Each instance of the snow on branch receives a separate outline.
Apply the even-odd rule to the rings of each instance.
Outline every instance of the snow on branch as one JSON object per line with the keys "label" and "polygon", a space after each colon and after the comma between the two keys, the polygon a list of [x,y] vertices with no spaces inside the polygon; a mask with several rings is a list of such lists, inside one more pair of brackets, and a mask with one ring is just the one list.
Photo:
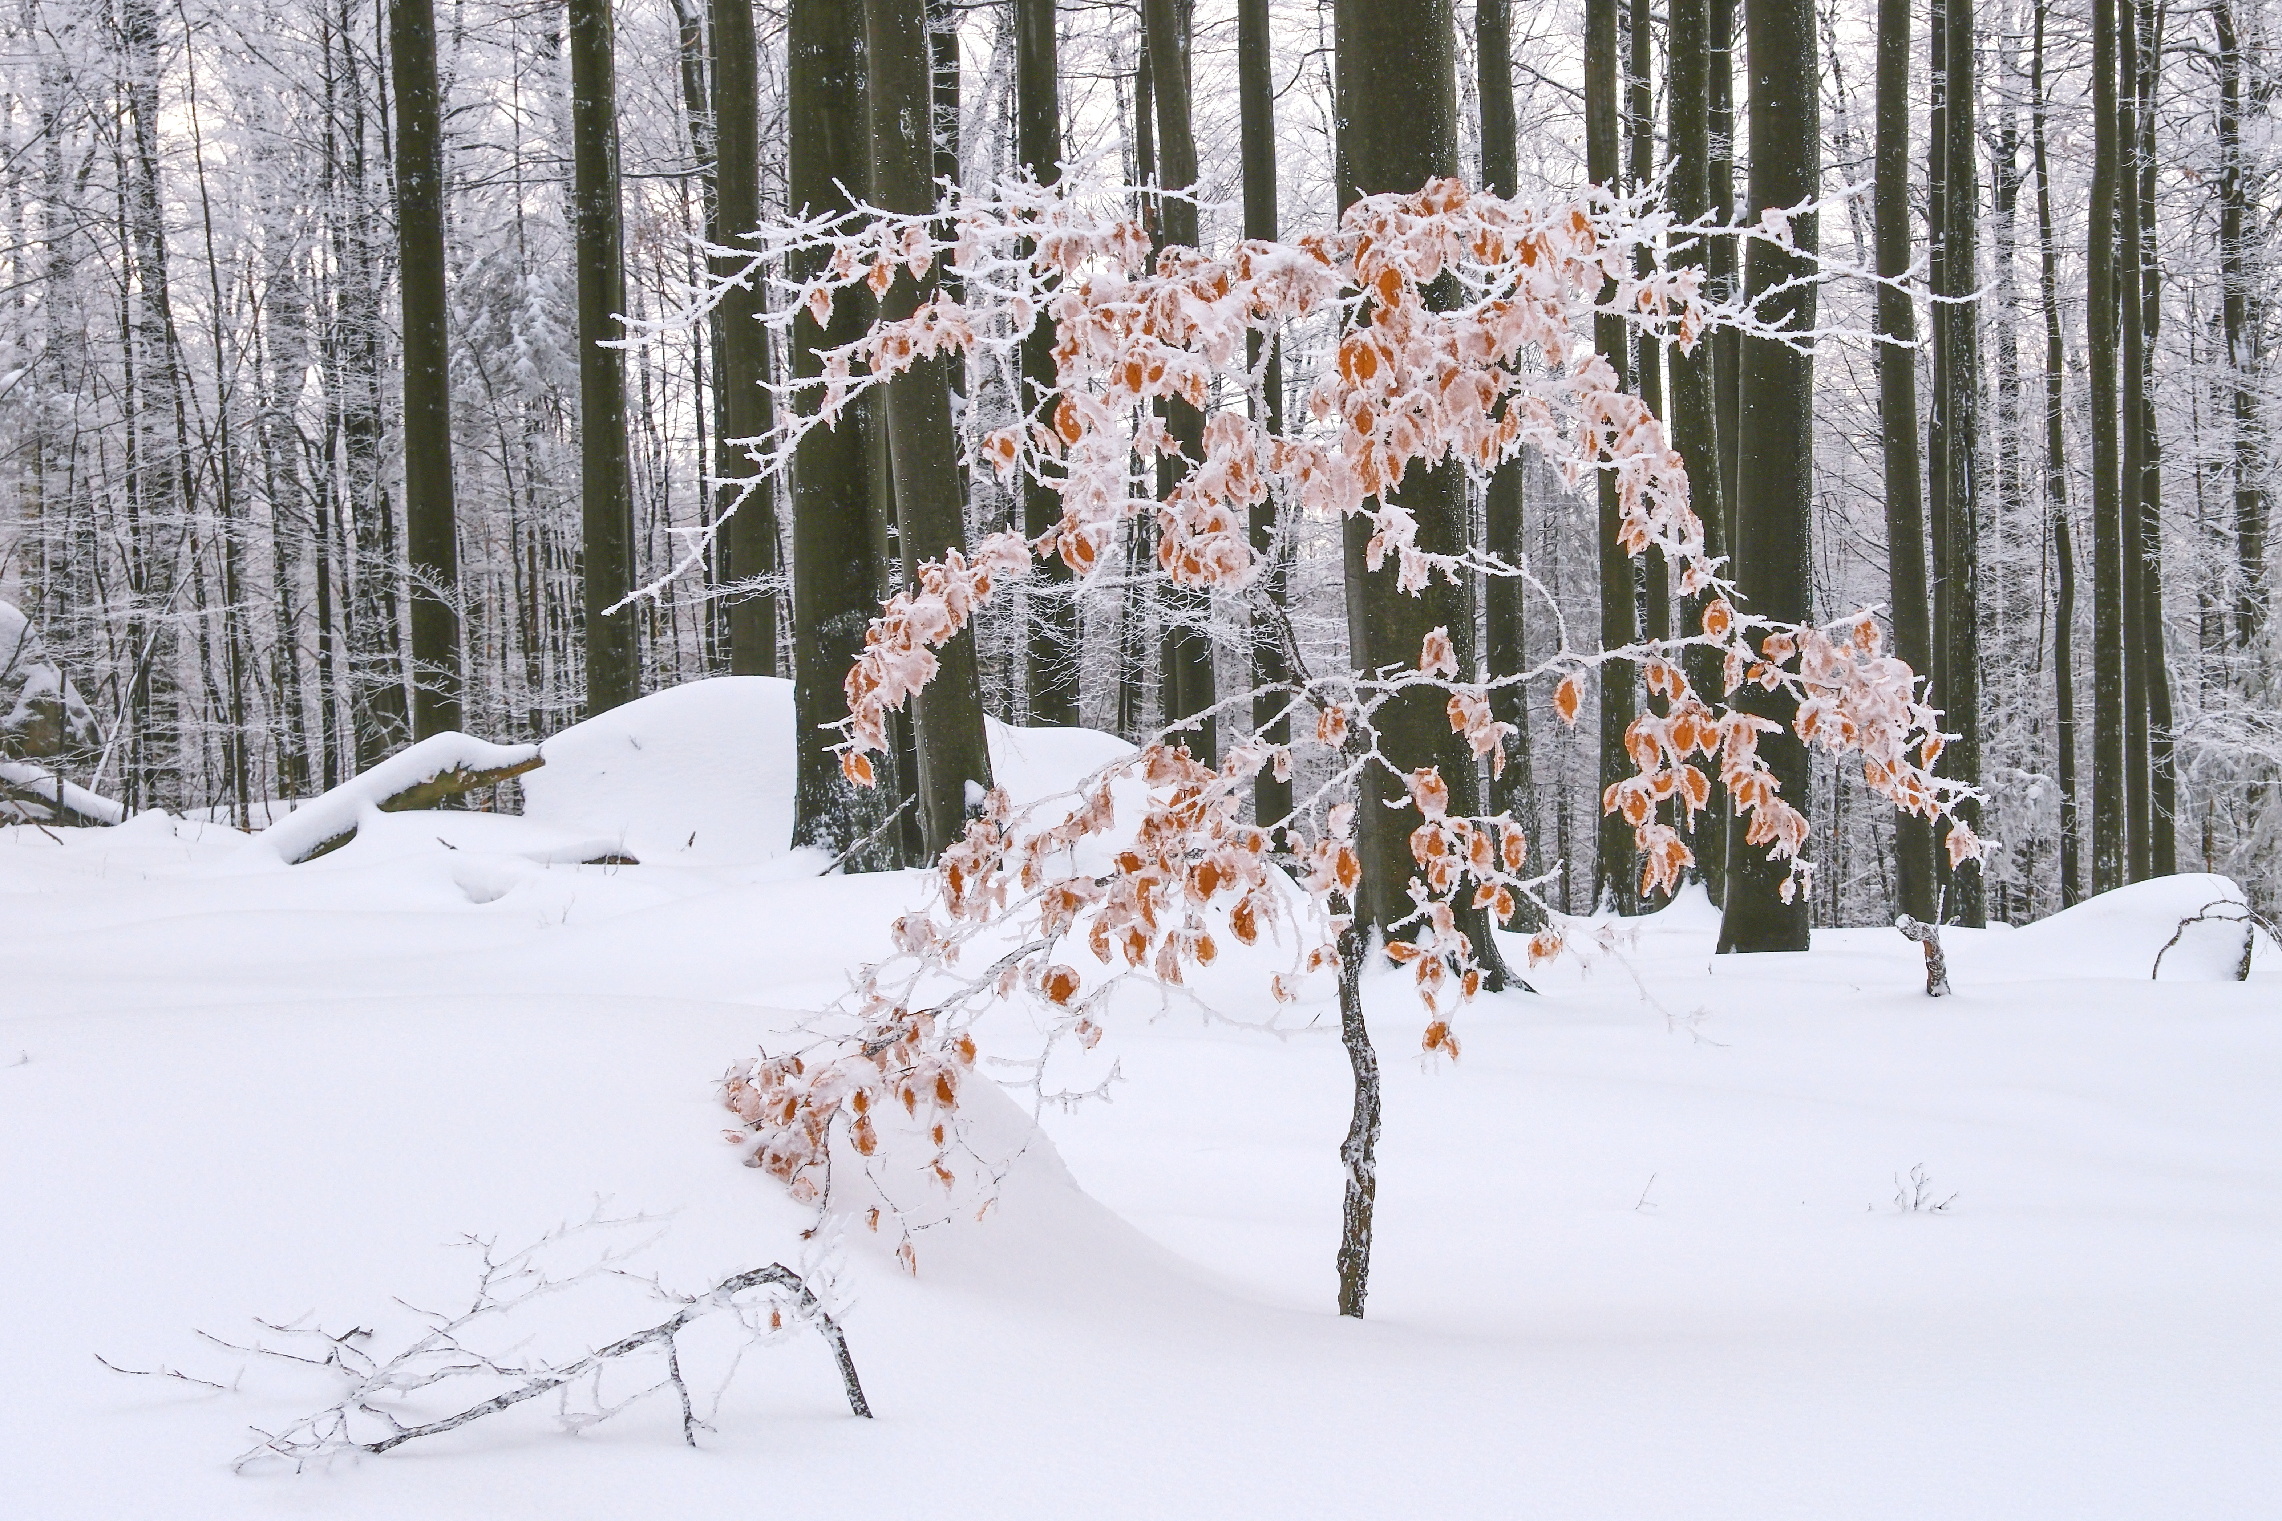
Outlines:
{"label": "snow on branch", "polygon": [[[1110,571],[1129,519],[1153,520],[1158,573],[1176,585],[1248,602],[1254,626],[1282,630],[1287,711],[1317,715],[1282,744],[1250,724],[1252,692],[1221,699],[1214,711],[1230,740],[1217,767],[1160,738],[1050,806],[1018,810],[996,795],[938,862],[935,900],[896,924],[898,952],[816,1022],[814,1042],[733,1073],[725,1100],[759,1139],[751,1160],[821,1206],[831,1200],[835,1135],[872,1169],[882,1116],[899,1107],[932,1141],[925,1168],[952,1187],[961,1089],[976,1061],[975,1015],[993,1002],[1022,1000],[1037,1014],[1047,1054],[1015,1063],[1035,1103],[1051,1102],[1043,1065],[1059,1041],[1093,1045],[1111,992],[1131,979],[1179,991],[1225,947],[1275,934],[1289,955],[1267,990],[1281,1004],[1308,973],[1339,967],[1360,873],[1354,801],[1367,779],[1399,782],[1394,805],[1412,812],[1410,912],[1389,926],[1388,956],[1409,967],[1426,1012],[1425,1051],[1457,1055],[1451,1015],[1483,985],[1484,956],[1458,926],[1461,908],[1505,920],[1536,891],[1516,821],[1456,812],[1451,778],[1388,758],[1378,716],[1395,696],[1431,689],[1476,760],[1500,770],[1513,726],[1493,718],[1492,694],[1543,681],[1564,723],[1580,716],[1586,684],[1610,661],[1637,665],[1660,710],[1640,713],[1623,738],[1636,773],[1607,788],[1602,805],[1634,825],[1645,890],[1675,887],[1694,860],[1685,836],[1716,782],[1731,796],[1748,844],[1789,865],[1786,899],[1806,868],[1807,821],[1757,751],[1779,724],[1733,703],[1746,685],[1787,696],[1798,740],[1858,760],[1866,784],[1905,811],[1948,819],[1951,860],[1976,858],[1982,846],[1952,813],[1967,789],[1931,770],[1949,738],[1866,608],[1821,626],[1784,623],[1751,612],[1706,546],[1681,454],[1591,343],[1592,319],[1608,313],[1687,350],[1717,324],[1806,343],[1704,299],[1700,269],[1669,264],[1670,220],[1645,197],[1505,200],[1444,180],[1353,204],[1334,233],[1206,251],[1175,246],[1157,252],[1124,207],[1018,181],[926,217],[861,210],[764,232],[756,262],[789,298],[773,305],[788,343],[813,343],[837,304],[923,281],[915,310],[818,353],[818,374],[780,387],[777,431],[745,445],[764,473],[784,470],[809,429],[832,426],[859,393],[933,355],[996,370],[1020,404],[1011,426],[966,413],[967,464],[1053,492],[1061,518],[1034,539],[1003,532],[929,562],[874,620],[847,683],[842,766],[861,785],[888,744],[887,720],[935,675],[937,651],[1036,559],[1058,558],[1083,584]],[[1370,571],[1392,565],[1399,593],[1528,571],[1479,552],[1430,552],[1397,491],[1407,476],[1453,463],[1480,476],[1527,452],[1541,456],[1574,488],[1612,478],[1624,550],[1664,556],[1695,627],[1614,650],[1562,646],[1534,669],[1465,680],[1447,627],[1428,634],[1413,666],[1313,672],[1262,582],[1248,519],[1266,501],[1318,519],[1361,519]],[[1328,358],[1276,431],[1265,423],[1247,341],[1306,323],[1323,331]],[[1282,820],[1244,820],[1250,778],[1312,751],[1331,776]],[[1016,352],[1040,317],[1052,321],[1054,380],[1034,395],[1021,392]],[[1698,692],[1683,665],[1692,652],[1720,672],[1720,692]],[[1803,207],[1744,233],[1785,245]],[[1164,417],[1176,405],[1203,416],[1184,444]],[[1531,959],[1559,951],[1558,932],[1539,933]],[[1171,490],[1158,494],[1158,460],[1174,460]]]}
{"label": "snow on branch", "polygon": [[[490,1240],[464,1239],[482,1257],[477,1284],[464,1310],[418,1313],[428,1327],[391,1353],[374,1348],[375,1331],[361,1326],[336,1333],[307,1325],[258,1322],[264,1335],[245,1345],[207,1336],[216,1346],[270,1363],[317,1369],[339,1382],[338,1396],[325,1407],[261,1439],[234,1461],[240,1472],[280,1463],[296,1470],[344,1453],[382,1454],[411,1441],[440,1435],[543,1396],[556,1395],[558,1420],[576,1432],[660,1394],[673,1396],[684,1441],[694,1447],[741,1363],[743,1348],[775,1340],[803,1325],[812,1325],[830,1346],[853,1415],[871,1417],[843,1331],[818,1292],[818,1281],[779,1264],[740,1271],[692,1294],[667,1289],[656,1277],[632,1274],[623,1263],[656,1235],[630,1248],[611,1249],[583,1267],[560,1275],[547,1268],[547,1257],[569,1240],[655,1223],[647,1218],[608,1219],[599,1212],[582,1223],[560,1227],[525,1248],[501,1254]],[[528,1355],[530,1308],[540,1300],[613,1284],[630,1285],[642,1301],[671,1308],[660,1317],[582,1355],[557,1359]],[[742,1342],[701,1418],[679,1340],[693,1325],[727,1320],[739,1330]],[[170,1368],[132,1369],[105,1362],[117,1372],[182,1380],[218,1390],[223,1385]]]}

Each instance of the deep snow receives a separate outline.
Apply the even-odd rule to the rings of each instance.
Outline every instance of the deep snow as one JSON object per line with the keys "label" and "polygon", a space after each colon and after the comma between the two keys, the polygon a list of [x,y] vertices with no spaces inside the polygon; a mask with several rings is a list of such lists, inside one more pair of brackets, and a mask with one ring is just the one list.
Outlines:
{"label": "deep snow", "polygon": [[[697,1453],[655,1408],[570,1438],[533,1406],[396,1453],[300,1476],[233,1477],[247,1433],[321,1404],[313,1385],[254,1368],[230,1395],[107,1373],[93,1354],[231,1381],[242,1363],[191,1333],[246,1334],[250,1315],[388,1326],[391,1296],[441,1303],[465,1288],[464,1231],[516,1244],[606,1195],[620,1208],[679,1212],[648,1263],[689,1287],[770,1259],[801,1263],[804,1215],[722,1143],[716,1075],[837,991],[919,887],[916,877],[818,878],[813,854],[789,852],[789,702],[780,683],[747,680],[670,691],[549,741],[524,820],[463,813],[369,815],[352,845],[298,868],[224,827],[141,816],[114,830],[0,829],[0,1513],[10,1517],[627,1517],[817,1513],[960,1517],[2267,1517],[2282,1509],[2281,959],[2231,983],[2232,933],[2200,931],[2146,975],[2179,918],[2230,889],[2211,877],[2147,884],[2022,931],[1948,932],[1956,999],[1925,1000],[1916,949],[1889,930],[1820,931],[1810,955],[1713,959],[1710,908],[1692,899],[1534,975],[1542,993],[1486,1000],[1464,1015],[1459,1064],[1417,1062],[1418,1012],[1394,981],[1372,990],[1389,1085],[1370,1320],[1330,1314],[1349,1077],[1327,1020],[1271,1037],[1174,1013],[1118,1020],[1101,1048],[1126,1074],[1113,1102],[1050,1115],[994,1215],[922,1236],[916,1278],[857,1230],[837,1270],[876,1421],[852,1420],[812,1339],[756,1355]],[[1001,772],[1032,797],[1119,752],[1097,734],[996,731]],[[1894,1196],[1920,1164],[1943,1211],[1904,1213]],[[598,839],[644,864],[577,866]]]}

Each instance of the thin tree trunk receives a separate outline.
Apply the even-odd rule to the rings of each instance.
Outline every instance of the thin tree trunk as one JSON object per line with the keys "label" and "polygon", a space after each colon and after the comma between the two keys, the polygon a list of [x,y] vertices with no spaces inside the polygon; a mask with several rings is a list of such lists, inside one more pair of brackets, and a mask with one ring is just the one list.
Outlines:
{"label": "thin tree trunk", "polygon": [[2125,723],[2124,518],[2118,428],[2117,184],[2118,180],[2117,0],[2092,0],[2094,157],[2088,238],[2087,343],[2093,494],[2093,642],[2092,891],[2098,894],[2126,883],[2128,868]]}
{"label": "thin tree trunk", "polygon": [[2076,578],[2067,491],[2063,332],[2059,310],[2057,256],[2052,214],[2043,75],[2046,2],[2036,0],[2031,69],[2032,148],[2036,187],[2040,259],[2040,294],[2045,330],[2045,484],[2056,557],[2054,660],[2056,719],[2056,777],[2059,789],[2059,866],[2061,907],[2074,906],[2082,894],[2073,648]]}
{"label": "thin tree trunk", "polygon": [[[1618,0],[1587,0],[1585,14],[1585,99],[1587,174],[1594,185],[1616,190],[1622,171],[1622,148]],[[1612,651],[1633,644],[1639,636],[1636,567],[1621,545],[1618,488],[1613,472],[1598,472],[1597,550],[1601,648]],[[1620,782],[1632,772],[1623,737],[1637,712],[1637,682],[1630,662],[1610,661],[1599,667],[1598,731],[1600,791]],[[1595,909],[1631,914],[1639,908],[1633,827],[1615,812],[1604,812],[1597,823],[1593,889]],[[1631,371],[1628,334],[1621,318],[1604,312],[1595,317],[1596,348],[1622,381]]]}
{"label": "thin tree trunk", "polygon": [[[1813,363],[1811,355],[1771,338],[1747,337],[1742,344],[1739,407],[1736,580],[1750,612],[1801,623],[1812,615]],[[1812,0],[1745,0],[1751,79],[1749,114],[1753,148],[1746,222],[1767,209],[1792,206],[1813,197],[1820,186],[1820,142],[1816,32]],[[1809,940],[1810,911],[1805,894],[1786,894],[1787,867],[1741,841],[1732,825],[1728,886],[1719,941],[1720,952],[1805,950]],[[1761,320],[1780,328],[1811,329],[1815,319],[1814,286],[1804,281],[1819,243],[1814,218],[1793,223],[1794,252],[1755,242],[1746,256],[1746,292]],[[1811,770],[1804,743],[1790,727],[1796,700],[1748,686],[1739,695],[1743,707],[1784,727],[1763,735],[1758,750],[1790,807],[1809,813]],[[1801,282],[1775,295],[1767,294],[1788,279]]]}
{"label": "thin tree trunk", "polygon": [[[1888,342],[1879,350],[1881,419],[1884,433],[1884,487],[1890,581],[1889,604],[1897,655],[1923,678],[1931,671],[1931,632],[1925,552],[1926,535],[1919,450],[1915,313],[1910,293],[1896,285],[1884,285],[1877,294],[1879,332]],[[1910,0],[1879,0],[1874,213],[1877,271],[1886,280],[1899,282],[1912,264],[1909,182]],[[1933,831],[1929,820],[1907,811],[1895,811],[1898,911],[1930,924],[1936,917]]]}
{"label": "thin tree trunk", "polygon": [[[1273,78],[1269,0],[1238,0],[1238,70],[1245,237],[1273,241],[1279,236],[1277,168],[1273,106]],[[1286,647],[1288,554],[1277,529],[1278,504],[1272,495],[1252,507],[1249,526],[1252,549],[1267,562],[1257,595],[1266,602],[1252,614],[1253,673],[1257,689],[1252,716],[1254,728],[1269,744],[1289,743],[1288,696],[1274,689],[1290,678]],[[1254,416],[1272,433],[1280,435],[1284,427],[1280,341],[1248,335],[1247,363],[1259,378]],[[1292,782],[1278,779],[1272,767],[1262,767],[1254,778],[1254,816],[1261,826],[1271,826],[1290,815],[1293,803]],[[1502,15],[1504,0],[1486,0],[1481,10]],[[1507,97],[1507,130],[1511,131],[1510,84]]]}
{"label": "thin tree trunk", "polygon": [[[1080,628],[1071,572],[1057,557],[1047,560],[1033,576],[1026,655],[1029,719],[1033,725],[1070,726],[1079,723]],[[1043,186],[1059,183],[1062,157],[1056,0],[1014,0],[1017,158],[1020,167]],[[1021,350],[1022,406],[1034,414],[1055,380],[1053,320],[1041,312]],[[1053,530],[1063,516],[1059,497],[1046,483],[1026,480],[1023,487],[1023,527],[1033,540]]]}
{"label": "thin tree trunk", "polygon": [[2154,242],[2157,180],[2156,93],[2163,43],[2166,0],[2140,0],[2140,65],[2138,73],[2137,218],[2133,233],[2140,278],[2136,293],[2141,313],[2140,408],[2135,422],[2140,436],[2139,528],[2137,533],[2141,662],[2145,689],[2148,760],[2148,874],[2169,875],[2177,871],[2176,821],[2177,786],[2172,737],[2173,716],[2163,608],[2161,533],[2161,445],[2156,414],[2154,364],[2161,323],[2161,275]]}
{"label": "thin tree trunk", "polygon": [[2122,0],[2118,17],[2117,199],[2118,203],[2116,297],[2120,310],[2120,388],[2121,467],[2119,505],[2122,564],[2118,616],[2123,644],[2124,698],[2125,880],[2137,883],[2150,875],[2150,764],[2145,572],[2145,433],[2143,423],[2146,374],[2144,310],[2141,300],[2139,77],[2140,13],[2147,0]]}
{"label": "thin tree trunk", "polygon": [[2234,601],[2234,640],[2239,650],[2256,651],[2268,616],[2266,549],[2268,517],[2258,411],[2261,329],[2253,309],[2258,295],[2250,268],[2249,228],[2252,222],[2249,177],[2242,137],[2244,60],[2232,0],[2217,0],[2211,10],[2217,41],[2220,96],[2217,131],[2220,154],[2219,250],[2222,285],[2221,327],[2227,352],[2232,430],[2231,458],[2237,585]]}
{"label": "thin tree trunk", "polygon": [[[1671,0],[1668,53],[1670,171],[1668,195],[1676,222],[1698,222],[1711,212],[1710,82],[1712,70],[1710,8],[1706,0]],[[1704,524],[1707,554],[1717,558],[1727,553],[1726,519],[1712,344],[1707,340],[1686,351],[1676,348],[1670,354],[1672,440],[1687,465],[1692,506]],[[1714,788],[1710,807],[1695,828],[1692,844],[1703,879],[1715,905],[1724,898],[1728,807],[1724,789]],[[1687,663],[1690,683],[1702,695],[1720,691],[1720,662],[1710,649],[1691,650]],[[1683,268],[1703,266],[1707,241],[1696,237],[1673,254],[1673,264]],[[1689,598],[1680,634],[1699,633],[1708,596]]]}

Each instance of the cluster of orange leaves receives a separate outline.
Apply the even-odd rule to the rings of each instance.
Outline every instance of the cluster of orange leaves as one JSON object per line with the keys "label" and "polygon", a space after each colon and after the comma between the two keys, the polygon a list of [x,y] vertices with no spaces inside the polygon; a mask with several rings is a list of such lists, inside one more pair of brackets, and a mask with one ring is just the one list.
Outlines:
{"label": "cluster of orange leaves", "polygon": [[[1060,496],[1061,521],[1031,542],[1007,533],[925,567],[918,587],[887,602],[848,681],[843,768],[869,786],[886,718],[934,675],[934,655],[999,585],[1052,555],[1083,576],[1099,564],[1128,517],[1154,513],[1161,565],[1177,584],[1238,591],[1258,573],[1248,512],[1273,493],[1309,514],[1367,518],[1369,567],[1393,557],[1406,592],[1468,569],[1463,559],[1422,550],[1411,514],[1386,498],[1410,471],[1454,459],[1480,471],[1533,448],[1578,486],[1604,472],[1615,480],[1622,547],[1667,556],[1680,594],[1708,599],[1699,637],[1598,656],[1639,660],[1662,710],[1637,716],[1624,738],[1636,774],[1608,788],[1603,805],[1635,826],[1646,890],[1675,887],[1693,859],[1682,830],[1709,801],[1713,765],[1756,846],[1797,864],[1808,827],[1756,750],[1773,723],[1695,693],[1677,662],[1682,642],[1720,654],[1728,697],[1747,681],[1792,692],[1803,740],[1862,758],[1867,783],[1908,810],[1946,813],[1956,789],[1930,775],[1942,736],[1906,665],[1882,653],[1867,614],[1823,631],[1738,616],[1690,507],[1685,466],[1655,416],[1575,334],[1597,292],[1691,346],[1703,329],[1696,270],[1633,271],[1641,230],[1599,197],[1541,208],[1437,180],[1415,195],[1370,197],[1349,208],[1337,233],[1278,244],[1247,240],[1222,258],[1175,247],[1154,261],[1139,225],[1034,186],[960,207],[945,221],[877,216],[837,235],[829,265],[798,296],[820,325],[839,291],[860,282],[876,294],[942,260],[959,273],[904,322],[878,321],[857,341],[824,355],[824,410],[835,411],[863,376],[884,377],[927,355],[1010,351],[1042,311],[1054,319],[1056,380],[1031,419],[973,441],[975,462],[1044,483]],[[1285,907],[1270,878],[1268,833],[1241,820],[1244,782],[1264,764],[1289,775],[1289,749],[1244,739],[1217,769],[1162,743],[1096,779],[1067,815],[1033,828],[997,794],[937,864],[940,912],[897,921],[898,956],[938,973],[985,927],[1011,931],[1026,948],[987,974],[992,995],[1032,994],[1061,1033],[1093,1045],[1102,995],[1124,975],[1177,985],[1218,956],[1220,931],[1250,945]],[[825,1163],[836,1116],[864,1135],[882,1083],[906,1106],[953,1102],[972,1039],[895,1000],[875,968],[858,989],[864,1017],[878,1028],[811,1076],[764,1062],[731,1087],[732,1108],[765,1138],[755,1161],[799,1186]],[[1504,921],[1515,911],[1528,842],[1511,822],[1453,816],[1446,781],[1432,768],[1410,774],[1414,912],[1388,954],[1410,966],[1429,1015],[1425,1049],[1457,1054],[1443,999],[1473,997],[1482,973],[1456,915],[1462,902]],[[1349,323],[1302,409],[1312,426],[1276,435],[1237,406],[1212,411],[1216,383],[1247,388],[1246,338],[1328,310]],[[1360,880],[1351,807],[1339,807],[1316,839],[1286,828],[1302,887],[1328,928],[1293,970],[1337,965],[1338,903]],[[1494,719],[1487,688],[1464,682],[1446,629],[1421,649],[1418,674],[1448,690],[1448,721],[1476,756],[1501,769],[1512,726]],[[1169,400],[1206,411],[1202,450],[1164,501],[1147,489],[1153,458],[1183,450],[1155,414]],[[1076,864],[1116,826],[1111,782],[1138,779],[1146,797],[1133,839],[1103,864]],[[1316,746],[1350,750],[1366,710],[1314,693]],[[1592,659],[1576,659],[1554,690],[1555,712],[1574,724]],[[1081,938],[1097,967],[1083,972],[1060,948]],[[1532,961],[1560,951],[1557,929],[1530,942]],[[1978,852],[1970,832],[1951,828],[1954,861]]]}

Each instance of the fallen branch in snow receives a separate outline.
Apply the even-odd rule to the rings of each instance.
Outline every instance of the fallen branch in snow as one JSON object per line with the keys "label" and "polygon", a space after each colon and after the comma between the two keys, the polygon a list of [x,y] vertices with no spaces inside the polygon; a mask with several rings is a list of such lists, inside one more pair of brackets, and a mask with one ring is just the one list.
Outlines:
{"label": "fallen branch in snow", "polygon": [[1895,927],[1906,938],[1920,944],[1923,950],[1926,969],[1926,991],[1928,996],[1936,998],[1951,996],[1952,992],[1947,976],[1945,955],[1940,944],[1938,925],[1923,922],[1904,914],[1896,918]]}
{"label": "fallen branch in snow", "polygon": [[2178,945],[2191,925],[2206,922],[2237,923],[2243,925],[2243,946],[2233,980],[2247,981],[2251,968],[2257,933],[2262,930],[2271,938],[2282,944],[2282,927],[2244,902],[2221,899],[2206,904],[2194,914],[2182,919],[2172,935],[2158,952],[2151,968],[2150,979],[2156,981],[2165,954]]}
{"label": "fallen branch in snow", "polygon": [[[559,1393],[558,1417],[573,1432],[599,1423],[656,1394],[671,1391],[678,1405],[683,1438],[690,1446],[711,1421],[698,1415],[678,1339],[690,1326],[727,1313],[751,1345],[775,1339],[792,1326],[811,1322],[830,1346],[853,1415],[871,1416],[843,1331],[809,1281],[780,1263],[735,1273],[694,1294],[679,1293],[619,1265],[638,1247],[607,1252],[597,1261],[564,1276],[551,1275],[541,1260],[544,1251],[584,1232],[653,1223],[646,1218],[606,1219],[598,1215],[580,1224],[558,1228],[527,1248],[499,1257],[492,1242],[467,1238],[483,1255],[482,1272],[467,1308],[453,1315],[421,1311],[431,1326],[386,1358],[368,1349],[375,1332],[361,1326],[337,1333],[310,1326],[256,1322],[274,1338],[291,1338],[303,1351],[258,1340],[244,1345],[199,1333],[218,1347],[267,1360],[333,1371],[348,1385],[337,1401],[275,1433],[258,1431],[261,1440],[234,1461],[239,1472],[267,1462],[287,1462],[298,1472],[310,1463],[345,1452],[384,1453],[418,1438],[440,1435],[546,1394]],[[515,1313],[540,1298],[604,1282],[632,1284],[651,1300],[676,1306],[666,1317],[567,1361],[518,1356],[532,1335]],[[488,1396],[426,1418],[412,1419],[406,1403],[442,1385],[458,1389],[471,1381],[492,1388]],[[628,1394],[605,1396],[605,1376],[646,1356],[661,1364],[659,1377]],[[219,1390],[226,1386],[166,1367],[126,1368],[97,1359],[122,1374],[176,1379]],[[743,1356],[740,1348],[712,1397],[711,1416]],[[507,1350],[493,1353],[479,1343],[501,1343]]]}
{"label": "fallen branch in snow", "polygon": [[114,826],[124,821],[128,810],[118,802],[72,784],[44,767],[29,762],[0,760],[0,802],[33,805],[58,824],[75,827]]}
{"label": "fallen branch in snow", "polygon": [[526,773],[544,764],[538,745],[494,745],[456,732],[435,734],[300,806],[258,836],[288,864],[302,864],[343,847],[355,838],[366,811],[393,812],[432,808],[449,798]]}

